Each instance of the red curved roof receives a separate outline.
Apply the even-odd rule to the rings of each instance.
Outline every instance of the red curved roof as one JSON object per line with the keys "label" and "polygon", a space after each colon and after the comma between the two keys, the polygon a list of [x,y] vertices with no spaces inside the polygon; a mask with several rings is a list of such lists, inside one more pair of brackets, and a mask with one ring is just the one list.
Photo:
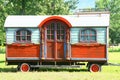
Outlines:
{"label": "red curved roof", "polygon": [[43,20],[39,25],[39,27],[42,27],[45,23],[54,19],[59,20],[65,23],[67,23],[65,24],[69,26],[67,27],[72,27],[72,26],[69,21],[62,17],[58,16],[52,16],[50,17],[49,17]]}

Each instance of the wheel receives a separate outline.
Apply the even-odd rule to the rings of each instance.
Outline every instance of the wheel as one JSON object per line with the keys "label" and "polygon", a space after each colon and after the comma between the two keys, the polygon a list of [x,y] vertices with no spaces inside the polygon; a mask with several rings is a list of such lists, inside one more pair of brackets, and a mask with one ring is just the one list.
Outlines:
{"label": "wheel", "polygon": [[89,71],[92,72],[100,72],[101,70],[101,66],[97,64],[91,64],[89,68]]}
{"label": "wheel", "polygon": [[22,63],[20,66],[20,71],[25,72],[29,72],[30,70],[30,65],[27,63]]}

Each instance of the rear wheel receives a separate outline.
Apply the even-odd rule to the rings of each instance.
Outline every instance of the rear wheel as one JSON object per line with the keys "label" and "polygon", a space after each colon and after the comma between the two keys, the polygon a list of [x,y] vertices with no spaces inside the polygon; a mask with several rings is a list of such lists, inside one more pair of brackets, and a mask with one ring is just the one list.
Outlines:
{"label": "rear wheel", "polygon": [[27,63],[22,63],[20,66],[20,71],[23,72],[29,72],[30,70],[30,65]]}
{"label": "rear wheel", "polygon": [[100,72],[101,70],[101,65],[95,64],[91,64],[89,67],[89,71],[92,72]]}

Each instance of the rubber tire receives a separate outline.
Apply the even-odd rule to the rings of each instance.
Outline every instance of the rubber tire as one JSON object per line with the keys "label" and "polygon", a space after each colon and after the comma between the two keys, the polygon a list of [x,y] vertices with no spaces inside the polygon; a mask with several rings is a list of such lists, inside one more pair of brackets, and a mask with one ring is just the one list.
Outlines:
{"label": "rubber tire", "polygon": [[89,67],[89,71],[92,72],[100,72],[101,70],[101,65],[97,64],[91,64]]}
{"label": "rubber tire", "polygon": [[19,66],[21,67],[19,68],[21,72],[29,72],[31,68],[29,64],[27,63],[23,63]]}

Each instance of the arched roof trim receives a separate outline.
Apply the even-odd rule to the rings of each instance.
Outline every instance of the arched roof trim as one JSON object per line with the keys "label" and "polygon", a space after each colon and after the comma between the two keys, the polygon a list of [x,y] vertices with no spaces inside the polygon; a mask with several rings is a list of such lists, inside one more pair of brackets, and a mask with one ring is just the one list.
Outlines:
{"label": "arched roof trim", "polygon": [[62,17],[58,16],[53,16],[49,17],[45,19],[40,23],[38,27],[42,27],[46,22],[53,20],[59,20],[63,22],[67,25],[69,26],[67,27],[72,27],[72,26],[69,21]]}

